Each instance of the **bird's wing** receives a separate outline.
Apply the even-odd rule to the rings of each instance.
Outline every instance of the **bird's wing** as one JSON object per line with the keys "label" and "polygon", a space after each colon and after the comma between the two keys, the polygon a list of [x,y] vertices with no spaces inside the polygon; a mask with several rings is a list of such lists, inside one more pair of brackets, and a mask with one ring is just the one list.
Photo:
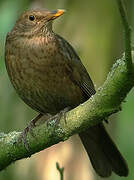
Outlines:
{"label": "bird's wing", "polygon": [[67,70],[71,80],[78,85],[83,92],[86,98],[87,99],[92,96],[96,92],[92,81],[88,73],[85,68],[80,59],[71,45],[64,39],[61,36],[57,35],[56,36],[59,43],[59,45],[61,52],[63,55],[64,59],[66,59],[68,65]]}

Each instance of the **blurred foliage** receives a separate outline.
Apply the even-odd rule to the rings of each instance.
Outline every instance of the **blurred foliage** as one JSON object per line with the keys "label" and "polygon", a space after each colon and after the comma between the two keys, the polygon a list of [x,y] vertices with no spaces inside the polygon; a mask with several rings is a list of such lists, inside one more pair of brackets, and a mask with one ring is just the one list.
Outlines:
{"label": "blurred foliage", "polygon": [[[75,48],[91,76],[97,87],[104,81],[106,75],[115,59],[120,57],[123,47],[123,41],[122,28],[118,11],[116,4],[116,0],[111,1],[103,0],[86,0],[82,1],[78,0],[77,1],[71,0],[25,0],[21,1],[15,0],[0,0],[0,10],[1,14],[0,19],[0,60],[0,107],[1,111],[0,118],[0,131],[8,132],[10,131],[23,129],[27,123],[36,113],[32,110],[20,100],[10,83],[5,69],[4,60],[4,45],[6,34],[13,26],[19,14],[27,9],[38,7],[52,9],[63,8],[67,10],[66,14],[57,20],[54,24],[55,31],[67,39]],[[128,96],[125,103],[123,105],[123,110],[118,116],[118,120],[108,123],[110,124],[114,123],[113,130],[116,141],[121,151],[127,159],[130,169],[130,173],[128,178],[125,179],[130,180],[134,179],[134,161],[133,154],[134,150],[133,133],[134,122],[133,121],[134,113],[133,109],[134,105],[134,92],[132,91]],[[29,160],[22,160],[12,165],[0,173],[0,180],[6,180],[8,179],[13,180],[20,179],[31,180],[42,179],[40,174],[37,173],[37,167],[33,158]],[[133,21],[134,19],[134,0],[128,0],[126,4],[130,22],[133,27],[134,25]],[[74,175],[69,176],[70,173],[77,173],[66,170],[65,171],[69,180],[74,180]],[[122,179],[114,174],[110,179],[117,180]],[[74,161],[72,156],[70,163]],[[99,177],[95,178],[99,180]]]}

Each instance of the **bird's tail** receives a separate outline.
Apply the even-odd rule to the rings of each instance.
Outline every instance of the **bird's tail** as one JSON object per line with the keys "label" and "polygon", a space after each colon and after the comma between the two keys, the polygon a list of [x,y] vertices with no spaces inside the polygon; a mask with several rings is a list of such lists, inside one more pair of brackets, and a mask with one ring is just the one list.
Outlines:
{"label": "bird's tail", "polygon": [[104,127],[103,124],[99,124],[99,125],[89,128],[88,130],[79,134],[79,135],[86,150],[91,161],[93,167],[98,175],[102,177],[108,177],[111,175],[112,171],[116,173],[117,175],[122,176],[127,176],[128,174],[128,168],[126,163],[123,157],[109,136]]}

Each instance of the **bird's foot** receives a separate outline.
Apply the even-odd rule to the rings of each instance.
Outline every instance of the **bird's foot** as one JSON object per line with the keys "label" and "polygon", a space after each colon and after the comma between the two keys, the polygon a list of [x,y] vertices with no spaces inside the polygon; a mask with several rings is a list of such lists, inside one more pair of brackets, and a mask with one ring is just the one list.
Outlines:
{"label": "bird's foot", "polygon": [[[24,145],[27,151],[30,152],[30,148],[28,143],[27,140],[27,135],[28,131],[33,137],[35,137],[33,131],[34,126],[35,128],[37,121],[44,115],[40,113],[40,114],[30,121],[30,122],[27,127],[23,130],[18,138],[18,141],[17,142],[19,143],[23,141],[24,143]],[[58,113],[56,115],[52,116],[49,114],[46,115],[46,119],[45,121],[47,124],[48,126],[54,119],[55,123],[55,125],[56,127],[59,123],[62,116],[64,117],[65,123],[67,123],[66,120],[66,112],[67,112],[71,109],[70,107],[66,107],[66,108],[62,110]]]}
{"label": "bird's foot", "polygon": [[33,133],[33,129],[36,125],[36,122],[44,115],[42,114],[38,114],[38,116],[37,116],[33,119],[31,120],[27,127],[23,130],[18,138],[18,143],[22,142],[23,140],[24,144],[24,145],[27,151],[30,152],[29,143],[28,145],[27,138],[27,133],[30,132],[30,134],[34,137],[35,137]]}
{"label": "bird's foot", "polygon": [[66,112],[67,112],[72,108],[69,107],[67,107],[65,108],[55,115],[51,117],[47,120],[47,125],[51,124],[52,121],[55,121],[55,125],[56,127],[59,123],[62,116],[63,116],[63,117],[65,121],[65,123],[67,123],[66,120]]}

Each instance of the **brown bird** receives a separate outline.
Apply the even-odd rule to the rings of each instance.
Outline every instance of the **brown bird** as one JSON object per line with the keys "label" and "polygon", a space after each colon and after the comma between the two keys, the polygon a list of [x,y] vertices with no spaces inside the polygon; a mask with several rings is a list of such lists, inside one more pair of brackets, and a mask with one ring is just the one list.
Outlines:
{"label": "brown bird", "polygon": [[[5,56],[6,67],[11,81],[16,91],[26,104],[35,110],[40,113],[36,120],[43,115],[48,113],[49,114],[54,115],[66,108],[74,108],[88,99],[95,93],[94,85],[80,59],[73,48],[65,39],[53,32],[52,25],[53,20],[60,16],[64,13],[64,10],[49,11],[45,10],[31,10],[23,13],[17,21],[10,33],[9,32],[6,39]],[[98,175],[103,177],[107,177],[111,175],[112,171],[121,176],[128,176],[128,168],[124,159],[107,133],[102,123],[90,128],[86,131],[79,134],[93,166]]]}

